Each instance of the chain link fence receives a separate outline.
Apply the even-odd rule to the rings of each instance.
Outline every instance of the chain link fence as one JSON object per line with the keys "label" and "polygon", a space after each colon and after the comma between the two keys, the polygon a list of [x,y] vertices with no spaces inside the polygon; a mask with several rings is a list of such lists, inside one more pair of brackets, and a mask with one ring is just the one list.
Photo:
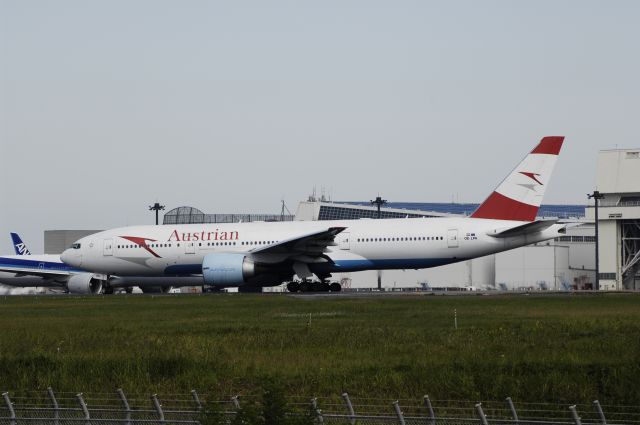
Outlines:
{"label": "chain link fence", "polygon": [[[431,400],[427,395],[421,400],[400,400],[392,401],[376,399],[352,398],[346,393],[339,397],[329,398],[313,398],[293,397],[287,398],[288,415],[306,420],[308,424],[356,425],[533,425],[640,425],[640,406],[629,406],[601,405],[597,400],[589,405],[575,405],[569,406],[546,403],[516,403],[509,398],[503,401],[492,401],[480,403],[455,400]],[[227,397],[219,399],[200,395],[194,390],[189,394],[165,395],[162,401],[157,395],[128,397],[119,389],[115,393],[86,396],[81,393],[56,393],[50,388],[45,392],[33,392],[13,397],[7,392],[3,393],[0,409],[0,425],[170,425],[200,425],[211,422],[208,413],[215,412],[217,423],[232,423],[245,406],[256,406],[260,404],[259,398],[251,395]]]}

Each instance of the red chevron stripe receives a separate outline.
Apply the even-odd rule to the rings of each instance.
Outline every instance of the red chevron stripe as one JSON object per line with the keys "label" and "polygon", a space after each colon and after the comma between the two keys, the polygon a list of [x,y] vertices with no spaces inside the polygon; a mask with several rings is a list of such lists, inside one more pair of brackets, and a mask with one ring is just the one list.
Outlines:
{"label": "red chevron stripe", "polygon": [[534,221],[536,217],[539,207],[523,203],[507,197],[497,192],[493,192],[489,197],[470,217],[475,218],[521,221]]}
{"label": "red chevron stripe", "polygon": [[128,240],[141,247],[150,253],[154,256],[158,258],[162,258],[158,254],[153,251],[146,242],[148,241],[153,242],[157,241],[156,240],[138,237],[124,236],[119,236],[122,238]]}

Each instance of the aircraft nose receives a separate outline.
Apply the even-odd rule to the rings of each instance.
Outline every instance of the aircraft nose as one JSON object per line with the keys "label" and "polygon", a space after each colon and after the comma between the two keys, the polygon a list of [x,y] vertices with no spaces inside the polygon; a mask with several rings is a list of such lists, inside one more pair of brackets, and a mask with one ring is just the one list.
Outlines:
{"label": "aircraft nose", "polygon": [[79,250],[73,249],[67,249],[61,254],[60,258],[64,263],[73,267],[80,267],[82,260],[81,262],[82,257]]}

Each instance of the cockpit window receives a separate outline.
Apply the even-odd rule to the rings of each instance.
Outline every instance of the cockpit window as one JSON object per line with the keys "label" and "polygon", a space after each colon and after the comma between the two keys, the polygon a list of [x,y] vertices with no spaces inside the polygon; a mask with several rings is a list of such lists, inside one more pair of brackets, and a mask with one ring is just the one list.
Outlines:
{"label": "cockpit window", "polygon": [[79,249],[81,248],[81,244],[79,243],[75,243],[71,245],[71,248],[74,249]]}

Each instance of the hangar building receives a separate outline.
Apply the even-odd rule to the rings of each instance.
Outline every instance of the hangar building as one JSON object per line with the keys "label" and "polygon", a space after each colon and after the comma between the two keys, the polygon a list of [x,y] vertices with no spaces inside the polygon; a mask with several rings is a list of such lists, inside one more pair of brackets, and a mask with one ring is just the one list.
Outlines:
{"label": "hangar building", "polygon": [[[640,290],[640,149],[617,149],[601,151],[598,156],[597,175],[597,189],[603,197],[599,203],[598,225],[599,231],[599,254],[600,290]],[[595,208],[590,206],[587,210],[587,219],[595,220]]]}

